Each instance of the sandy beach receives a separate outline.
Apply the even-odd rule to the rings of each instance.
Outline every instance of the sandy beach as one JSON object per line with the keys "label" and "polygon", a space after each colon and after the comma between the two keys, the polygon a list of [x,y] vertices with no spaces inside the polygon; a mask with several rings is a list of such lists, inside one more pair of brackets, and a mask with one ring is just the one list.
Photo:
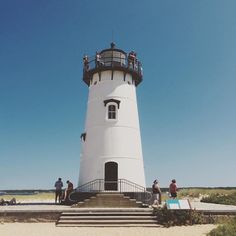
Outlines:
{"label": "sandy beach", "polygon": [[206,225],[184,226],[178,226],[167,228],[141,228],[137,227],[127,228],[122,227],[116,228],[91,228],[87,227],[83,228],[73,227],[56,227],[54,223],[5,223],[0,225],[0,236],[11,236],[15,235],[20,236],[62,236],[69,235],[92,236],[153,236],[169,236],[173,235],[178,236],[202,236],[209,232],[217,226],[214,225]]}

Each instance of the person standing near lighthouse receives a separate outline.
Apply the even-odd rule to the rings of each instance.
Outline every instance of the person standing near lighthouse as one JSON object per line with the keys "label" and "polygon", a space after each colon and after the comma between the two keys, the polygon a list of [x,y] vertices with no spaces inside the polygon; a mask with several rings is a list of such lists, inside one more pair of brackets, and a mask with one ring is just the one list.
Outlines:
{"label": "person standing near lighthouse", "polygon": [[172,179],[171,184],[169,186],[169,191],[171,198],[175,199],[177,196],[177,189],[176,180],[174,179]]}
{"label": "person standing near lighthouse", "polygon": [[58,199],[58,203],[61,203],[62,193],[63,182],[62,182],[61,178],[58,178],[58,179],[55,183],[54,187],[56,188],[55,193],[55,202],[56,204]]}
{"label": "person standing near lighthouse", "polygon": [[157,180],[154,180],[152,187],[153,201],[153,205],[156,205],[161,204],[161,190],[160,188]]}

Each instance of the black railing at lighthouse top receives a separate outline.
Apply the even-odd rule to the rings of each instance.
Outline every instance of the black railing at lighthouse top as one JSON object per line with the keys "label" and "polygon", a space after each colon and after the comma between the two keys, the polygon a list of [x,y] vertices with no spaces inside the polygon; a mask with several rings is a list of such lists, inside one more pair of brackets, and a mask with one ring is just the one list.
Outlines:
{"label": "black railing at lighthouse top", "polygon": [[137,60],[136,56],[131,56],[130,53],[128,55],[124,52],[118,49],[108,49],[101,52],[102,53],[98,53],[94,56],[90,57],[84,56],[83,80],[89,87],[93,74],[104,71],[109,70],[113,70],[123,71],[125,75],[127,73],[131,74],[133,80],[136,86],[142,81],[143,75],[143,71],[141,61]]}

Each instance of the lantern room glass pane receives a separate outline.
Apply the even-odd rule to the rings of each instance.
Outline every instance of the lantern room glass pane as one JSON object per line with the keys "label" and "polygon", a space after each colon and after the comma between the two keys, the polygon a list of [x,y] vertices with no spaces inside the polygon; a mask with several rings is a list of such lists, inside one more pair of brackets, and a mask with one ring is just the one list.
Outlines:
{"label": "lantern room glass pane", "polygon": [[110,51],[106,51],[102,53],[101,54],[101,61],[103,62],[105,66],[112,66],[110,65],[116,66],[114,65],[118,66],[125,65],[126,61],[125,63],[126,58],[125,54],[118,51],[108,50]]}

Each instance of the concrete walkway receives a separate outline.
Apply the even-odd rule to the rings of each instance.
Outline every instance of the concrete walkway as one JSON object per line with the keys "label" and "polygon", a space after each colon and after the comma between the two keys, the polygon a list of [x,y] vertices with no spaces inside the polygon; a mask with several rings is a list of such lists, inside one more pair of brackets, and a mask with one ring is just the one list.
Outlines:
{"label": "concrete walkway", "polygon": [[0,213],[5,212],[35,212],[33,211],[42,212],[61,212],[67,210],[65,211],[72,209],[71,206],[58,205],[51,203],[25,203],[16,205],[8,206],[0,206]]}
{"label": "concrete walkway", "polygon": [[213,210],[218,211],[236,211],[236,206],[232,205],[212,204],[214,203],[205,203],[197,201],[192,201],[191,204],[192,208],[198,210],[205,210],[209,211]]}
{"label": "concrete walkway", "polygon": [[[86,208],[73,208],[70,206],[58,205],[51,203],[47,202],[41,203],[43,202],[36,202],[32,203],[25,203],[17,205],[9,206],[0,206],[0,213],[9,212],[52,212],[75,211],[79,209],[81,209],[81,211],[85,210],[89,210]],[[225,205],[208,203],[204,203],[197,201],[191,201],[191,205],[193,209],[200,210],[213,211],[211,210],[218,211],[235,211],[236,213],[236,206],[230,205]],[[145,209],[150,210],[150,208],[139,208],[143,210]],[[114,209],[118,210],[117,209],[121,210],[121,208],[113,208],[114,211]],[[112,210],[112,207],[108,209]],[[96,208],[93,208],[94,211]],[[97,208],[97,209],[101,209],[102,208]],[[127,210],[125,207],[124,210],[126,209]]]}

